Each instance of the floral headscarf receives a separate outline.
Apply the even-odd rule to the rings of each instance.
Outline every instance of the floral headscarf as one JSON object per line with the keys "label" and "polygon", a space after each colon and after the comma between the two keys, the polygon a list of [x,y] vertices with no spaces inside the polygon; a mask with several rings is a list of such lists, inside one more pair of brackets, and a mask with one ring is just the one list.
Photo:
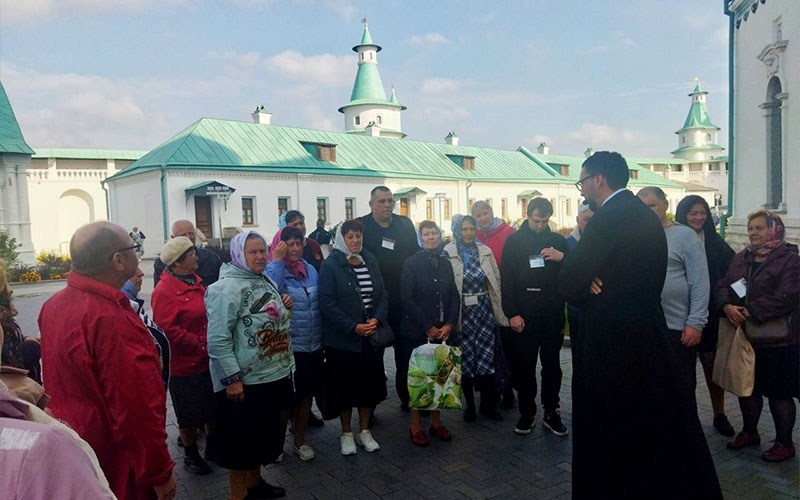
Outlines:
{"label": "floral headscarf", "polygon": [[342,234],[342,229],[343,223],[340,223],[336,231],[336,233],[333,246],[334,250],[338,250],[344,254],[346,259],[357,258],[362,264],[366,263],[360,253],[363,246],[356,252],[351,252],[348,248],[345,242],[344,238],[344,234]]}
{"label": "floral headscarf", "polygon": [[[282,261],[289,272],[297,278],[305,278],[308,274],[301,254],[301,258],[297,260],[291,260],[287,252]],[[280,240],[285,242],[291,239],[299,237],[301,245],[302,247],[305,243],[305,238],[298,229],[287,226],[280,231]]]}
{"label": "floral headscarf", "polygon": [[470,215],[462,215],[458,214],[453,216],[451,225],[451,229],[453,233],[453,237],[457,247],[458,253],[462,260],[465,267],[474,259],[478,259],[478,251],[477,246],[479,243],[476,237],[471,244],[464,243],[461,227],[464,221],[470,222],[477,230],[477,221]]}
{"label": "floral headscarf", "polygon": [[780,217],[775,213],[768,211],[764,211],[763,216],[766,217],[768,241],[761,245],[748,245],[747,250],[753,253],[756,257],[765,258],[770,252],[785,242],[785,227]]}
{"label": "floral headscarf", "polygon": [[252,272],[247,265],[244,253],[244,249],[247,239],[252,233],[263,240],[266,246],[266,242],[260,234],[253,230],[247,231],[238,234],[233,237],[230,242],[230,246],[231,264],[245,271]]}

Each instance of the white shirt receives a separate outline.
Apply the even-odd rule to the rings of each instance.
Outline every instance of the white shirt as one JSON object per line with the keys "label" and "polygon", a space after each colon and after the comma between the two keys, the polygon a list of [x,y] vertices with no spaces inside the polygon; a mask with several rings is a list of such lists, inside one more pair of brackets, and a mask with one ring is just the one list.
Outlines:
{"label": "white shirt", "polygon": [[608,201],[619,193],[624,191],[628,189],[626,188],[621,188],[615,191],[605,200],[604,201],[601,206],[604,206]]}

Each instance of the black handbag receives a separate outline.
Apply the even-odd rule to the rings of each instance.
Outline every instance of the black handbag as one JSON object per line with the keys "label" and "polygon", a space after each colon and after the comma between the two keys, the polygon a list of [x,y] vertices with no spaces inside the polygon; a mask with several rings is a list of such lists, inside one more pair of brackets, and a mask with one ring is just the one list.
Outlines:
{"label": "black handbag", "polygon": [[790,317],[784,317],[761,322],[759,322],[752,318],[745,321],[743,328],[746,337],[751,344],[759,346],[764,345],[772,345],[784,343],[789,340],[789,333]]}
{"label": "black handbag", "polygon": [[385,322],[379,320],[379,323],[375,333],[368,337],[370,344],[376,348],[385,348],[391,346],[393,343],[395,338],[395,334],[392,328]]}

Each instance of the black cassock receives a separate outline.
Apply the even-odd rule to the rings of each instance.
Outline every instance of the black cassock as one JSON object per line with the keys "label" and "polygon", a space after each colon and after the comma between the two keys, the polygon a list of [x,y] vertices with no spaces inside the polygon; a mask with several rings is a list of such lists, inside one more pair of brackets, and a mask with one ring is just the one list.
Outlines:
{"label": "black cassock", "polygon": [[[697,414],[696,405],[690,394],[681,393],[678,378],[681,372],[666,343],[667,329],[660,298],[665,278],[668,254],[665,233],[656,215],[628,190],[619,193],[598,209],[585,231],[578,246],[565,258],[559,277],[559,290],[564,298],[581,306],[580,332],[575,350],[573,381],[573,499],[722,499],[713,462]],[[598,296],[588,293],[593,276],[602,280],[602,291]]]}

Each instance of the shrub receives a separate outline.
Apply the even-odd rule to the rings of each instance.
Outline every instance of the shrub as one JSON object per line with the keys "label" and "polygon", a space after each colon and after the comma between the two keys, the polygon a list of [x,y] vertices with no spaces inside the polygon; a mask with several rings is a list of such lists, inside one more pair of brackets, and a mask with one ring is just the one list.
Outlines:
{"label": "shrub", "polygon": [[47,279],[60,279],[71,269],[71,259],[67,256],[63,256],[54,251],[43,251],[36,256],[36,261],[39,263],[38,268],[39,273]]}
{"label": "shrub", "polygon": [[35,271],[35,268],[18,262],[12,267],[8,267],[9,282],[18,282],[22,281],[21,276],[31,271]]}
{"label": "shrub", "polygon": [[37,282],[42,279],[41,275],[37,271],[32,269],[32,270],[26,272],[20,275],[19,281],[24,283]]}
{"label": "shrub", "polygon": [[4,259],[9,269],[13,268],[18,262],[17,242],[16,242],[15,238],[10,237],[7,232],[0,232],[0,258]]}

